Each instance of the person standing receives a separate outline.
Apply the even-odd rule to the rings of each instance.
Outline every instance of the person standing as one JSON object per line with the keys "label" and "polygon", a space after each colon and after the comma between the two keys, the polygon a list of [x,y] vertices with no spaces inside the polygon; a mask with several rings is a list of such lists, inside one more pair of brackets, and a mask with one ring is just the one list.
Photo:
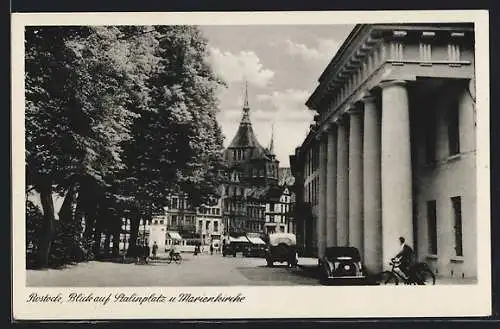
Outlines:
{"label": "person standing", "polygon": [[213,253],[214,249],[213,244],[210,244],[210,254],[213,255]]}
{"label": "person standing", "polygon": [[156,257],[157,252],[158,248],[157,242],[155,240],[154,243],[152,247],[152,256],[154,260]]}

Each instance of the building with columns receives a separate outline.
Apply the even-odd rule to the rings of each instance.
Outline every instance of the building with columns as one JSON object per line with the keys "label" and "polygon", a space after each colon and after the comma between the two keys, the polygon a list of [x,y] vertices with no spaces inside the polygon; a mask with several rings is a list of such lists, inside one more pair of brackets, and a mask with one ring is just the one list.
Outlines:
{"label": "building with columns", "polygon": [[319,84],[305,104],[317,114],[307,137],[290,158],[295,179],[297,240],[303,251],[321,257],[326,247],[350,245],[359,248],[367,269],[372,272],[379,272],[399,250],[398,237],[403,236],[416,253],[418,260],[427,262],[438,275],[471,278],[477,277],[476,220],[476,143],[474,63],[474,28],[472,24],[362,24],[355,27],[319,78]]}

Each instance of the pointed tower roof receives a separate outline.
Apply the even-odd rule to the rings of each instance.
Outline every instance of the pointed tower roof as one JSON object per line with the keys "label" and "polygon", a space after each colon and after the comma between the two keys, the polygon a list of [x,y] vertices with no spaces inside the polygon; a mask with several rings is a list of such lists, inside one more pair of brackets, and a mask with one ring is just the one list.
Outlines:
{"label": "pointed tower roof", "polygon": [[249,115],[250,109],[248,99],[248,86],[245,81],[244,101],[243,108],[243,113],[238,130],[232,141],[227,149],[236,148],[256,148],[257,150],[256,154],[264,154],[264,148],[261,146],[256,137],[253,130]]}
{"label": "pointed tower roof", "polygon": [[273,154],[274,152],[274,121],[272,124],[271,133],[271,137],[269,147],[269,152]]}

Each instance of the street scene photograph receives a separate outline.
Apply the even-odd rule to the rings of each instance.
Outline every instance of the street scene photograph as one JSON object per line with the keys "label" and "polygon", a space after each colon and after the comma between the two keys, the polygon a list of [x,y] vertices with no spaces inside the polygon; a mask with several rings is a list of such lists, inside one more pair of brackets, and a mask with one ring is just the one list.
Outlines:
{"label": "street scene photograph", "polygon": [[474,285],[478,283],[477,137],[475,27],[473,23],[440,23],[311,24],[307,25],[120,25],[24,26],[25,263],[26,287],[355,286],[383,286]]}

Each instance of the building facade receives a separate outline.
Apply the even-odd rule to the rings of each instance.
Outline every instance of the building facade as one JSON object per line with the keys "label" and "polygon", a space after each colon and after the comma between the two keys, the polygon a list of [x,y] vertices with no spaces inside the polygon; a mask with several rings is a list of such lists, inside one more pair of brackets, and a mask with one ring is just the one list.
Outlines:
{"label": "building facade", "polygon": [[222,222],[222,218],[221,199],[219,199],[215,205],[207,206],[202,206],[197,209],[196,219],[197,221],[196,233],[200,235],[203,245],[209,245],[215,240],[221,240],[221,236],[223,231]]}
{"label": "building facade", "polygon": [[278,170],[279,162],[273,152],[272,147],[272,139],[269,147],[265,148],[259,143],[254,133],[249,113],[248,92],[246,87],[245,93],[242,118],[236,134],[230,144],[224,151],[223,157],[227,166],[227,172],[222,188],[222,214],[226,234],[242,234],[248,232],[264,233],[265,214],[265,197],[268,187],[277,185],[278,179]]}
{"label": "building facade", "polygon": [[299,245],[321,257],[326,247],[350,245],[359,248],[368,271],[379,272],[399,250],[398,237],[403,236],[414,249],[419,260],[427,262],[439,276],[477,277],[476,220],[476,143],[474,63],[474,30],[471,24],[365,24],[356,26],[319,78],[319,84],[305,104],[317,113],[309,134],[290,160],[296,180],[294,188],[298,198],[296,213]]}
{"label": "building facade", "polygon": [[269,189],[266,195],[265,212],[265,234],[276,233],[293,233],[290,229],[290,219],[292,199],[292,193],[290,189],[286,184],[281,186],[277,186]]}

